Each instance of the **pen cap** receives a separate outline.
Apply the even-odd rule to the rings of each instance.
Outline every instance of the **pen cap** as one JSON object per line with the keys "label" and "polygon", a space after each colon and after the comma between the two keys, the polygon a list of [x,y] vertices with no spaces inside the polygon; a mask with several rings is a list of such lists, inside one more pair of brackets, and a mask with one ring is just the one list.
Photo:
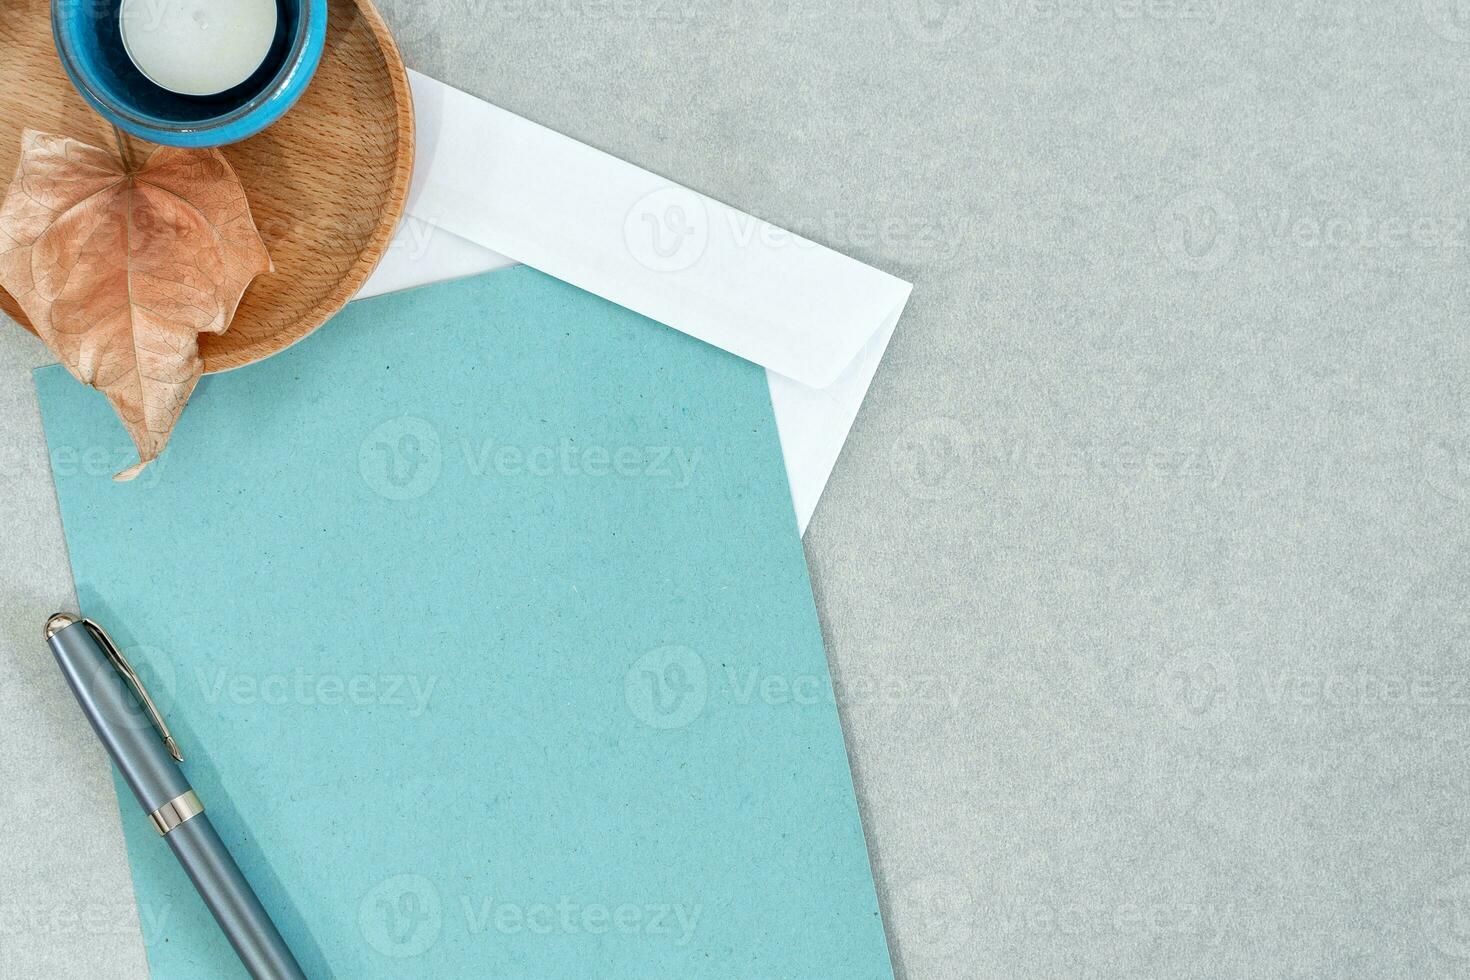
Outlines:
{"label": "pen cap", "polygon": [[114,763],[145,810],[151,813],[190,790],[188,783],[149,716],[85,622],[79,620],[50,634],[48,643],[83,712]]}

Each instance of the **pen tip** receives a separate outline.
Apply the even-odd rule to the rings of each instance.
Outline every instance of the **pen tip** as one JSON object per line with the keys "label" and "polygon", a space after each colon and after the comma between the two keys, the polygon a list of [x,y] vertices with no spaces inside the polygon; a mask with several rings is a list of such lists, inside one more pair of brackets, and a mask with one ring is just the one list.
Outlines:
{"label": "pen tip", "polygon": [[48,640],[61,631],[78,622],[78,617],[65,613],[56,613],[47,620],[45,628],[45,635]]}

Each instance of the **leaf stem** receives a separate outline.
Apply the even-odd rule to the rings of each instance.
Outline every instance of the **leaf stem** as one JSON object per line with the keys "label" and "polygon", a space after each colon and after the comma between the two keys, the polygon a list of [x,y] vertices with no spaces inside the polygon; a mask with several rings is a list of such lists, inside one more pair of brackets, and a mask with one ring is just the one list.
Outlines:
{"label": "leaf stem", "polygon": [[135,171],[131,152],[125,135],[114,124],[112,128],[116,147],[125,173],[132,175]]}

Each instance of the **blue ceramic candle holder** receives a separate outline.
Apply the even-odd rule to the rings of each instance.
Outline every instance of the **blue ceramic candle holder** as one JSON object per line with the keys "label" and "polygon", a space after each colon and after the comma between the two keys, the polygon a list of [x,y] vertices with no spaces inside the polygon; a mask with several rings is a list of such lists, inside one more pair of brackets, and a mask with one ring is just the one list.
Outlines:
{"label": "blue ceramic candle holder", "polygon": [[327,0],[278,0],[277,32],[265,60],[250,78],[225,92],[209,96],[183,96],[156,85],[135,66],[123,45],[119,0],[53,0],[52,11],[53,30],[61,62],[74,85],[93,108],[119,129],[152,143],[183,147],[208,147],[229,144],[252,136],[278,120],[304,92],[322,57],[326,39]]}

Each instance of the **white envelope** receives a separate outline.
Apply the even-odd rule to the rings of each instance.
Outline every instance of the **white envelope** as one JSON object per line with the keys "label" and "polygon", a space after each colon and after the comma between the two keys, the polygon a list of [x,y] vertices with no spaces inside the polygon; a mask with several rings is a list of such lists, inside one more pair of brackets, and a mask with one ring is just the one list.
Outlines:
{"label": "white envelope", "polygon": [[410,72],[417,115],[416,169],[405,220],[382,263],[359,295],[368,296],[523,263],[765,367],[799,526],[804,533],[911,292],[909,284],[415,72]]}

